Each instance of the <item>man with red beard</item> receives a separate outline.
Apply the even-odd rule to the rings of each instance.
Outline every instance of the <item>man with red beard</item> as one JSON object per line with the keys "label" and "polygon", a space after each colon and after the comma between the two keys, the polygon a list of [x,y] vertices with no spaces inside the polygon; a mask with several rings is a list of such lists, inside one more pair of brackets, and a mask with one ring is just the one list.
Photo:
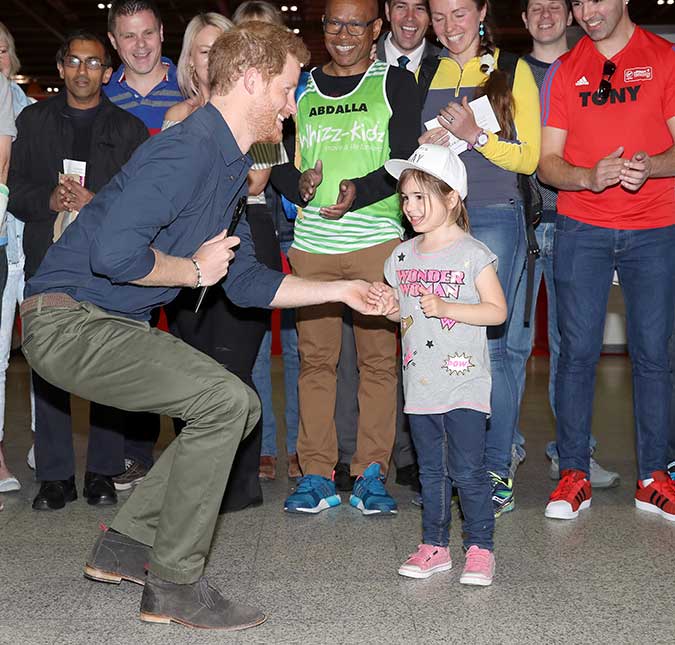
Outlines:
{"label": "man with red beard", "polygon": [[86,577],[111,584],[126,580],[144,585],[140,618],[153,623],[175,622],[208,629],[236,630],[261,624],[266,617],[257,609],[226,599],[202,575],[215,528],[218,511],[237,447],[258,421],[260,406],[256,394],[217,362],[173,336],[149,327],[147,321],[153,308],[170,302],[182,287],[200,288],[221,283],[231,300],[242,307],[294,307],[341,301],[365,313],[368,283],[357,281],[310,282],[274,271],[256,262],[248,224],[242,219],[235,237],[225,237],[235,206],[246,193],[246,178],[251,162],[245,154],[256,140],[281,141],[283,120],[296,112],[294,96],[300,70],[310,57],[300,38],[280,27],[252,22],[223,34],[211,48],[209,61],[210,101],[188,119],[146,142],[125,166],[83,210],[62,238],[50,248],[37,274],[29,281],[21,311],[23,323],[23,350],[32,368],[48,381],[88,399],[133,411],[149,411],[183,419],[187,425],[161,456],[112,522],[111,528],[100,534],[85,568]]}

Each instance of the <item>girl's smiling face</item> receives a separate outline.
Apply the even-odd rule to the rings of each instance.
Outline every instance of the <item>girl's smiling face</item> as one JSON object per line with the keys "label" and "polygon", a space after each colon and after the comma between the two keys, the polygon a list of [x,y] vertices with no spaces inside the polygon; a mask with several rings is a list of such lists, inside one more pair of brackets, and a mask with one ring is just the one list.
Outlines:
{"label": "girl's smiling face", "polygon": [[403,212],[416,233],[429,233],[443,227],[451,227],[456,225],[456,219],[452,216],[460,197],[453,190],[445,200],[438,196],[428,191],[416,181],[415,177],[406,177],[401,186],[401,204]]}

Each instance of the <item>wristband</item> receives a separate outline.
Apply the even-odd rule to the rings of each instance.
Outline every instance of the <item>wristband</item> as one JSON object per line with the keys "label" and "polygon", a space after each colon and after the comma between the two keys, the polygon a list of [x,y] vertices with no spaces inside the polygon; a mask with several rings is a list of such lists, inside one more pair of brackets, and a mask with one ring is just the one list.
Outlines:
{"label": "wristband", "polygon": [[191,258],[191,260],[193,264],[197,274],[197,279],[196,283],[193,288],[198,288],[202,287],[202,274],[201,269],[199,264],[195,258]]}

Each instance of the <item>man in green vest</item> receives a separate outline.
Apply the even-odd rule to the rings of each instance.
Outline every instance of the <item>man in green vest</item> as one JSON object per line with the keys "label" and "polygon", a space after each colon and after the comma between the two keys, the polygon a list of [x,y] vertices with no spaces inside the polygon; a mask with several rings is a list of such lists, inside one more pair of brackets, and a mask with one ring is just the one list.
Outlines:
{"label": "man in green vest", "polygon": [[[327,0],[323,20],[325,43],[331,61],[307,74],[298,90],[296,163],[275,167],[273,180],[288,199],[302,206],[296,220],[294,242],[288,256],[296,276],[329,280],[351,277],[373,281],[382,279],[384,262],[401,239],[403,232],[395,183],[384,170],[384,162],[391,157],[406,158],[416,149],[421,116],[413,74],[370,59],[371,48],[381,29],[377,0]],[[342,338],[342,304],[306,307],[298,311],[298,342],[301,361],[299,384],[300,427],[297,447],[303,475],[294,493],[285,502],[286,512],[316,513],[341,503],[331,476],[338,457],[335,423],[336,370]],[[359,410],[357,445],[351,464],[351,475],[357,477],[349,503],[366,515],[397,513],[396,503],[383,486],[395,436],[397,371],[395,328],[386,320],[353,313],[360,379],[358,394]]]}

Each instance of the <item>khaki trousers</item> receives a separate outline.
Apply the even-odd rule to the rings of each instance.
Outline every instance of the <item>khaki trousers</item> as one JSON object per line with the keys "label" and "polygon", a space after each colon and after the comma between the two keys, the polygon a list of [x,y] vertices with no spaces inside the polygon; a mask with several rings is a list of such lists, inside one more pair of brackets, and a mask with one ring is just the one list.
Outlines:
{"label": "khaki trousers", "polygon": [[181,584],[195,582],[202,573],[205,559],[209,551],[221,501],[235,453],[242,438],[252,431],[260,414],[260,404],[254,392],[215,361],[171,335],[153,328],[146,323],[112,315],[87,302],[71,307],[39,307],[23,315],[23,351],[31,367],[46,381],[89,400],[129,411],[148,411],[182,419],[188,424],[164,452],[118,513],[111,528],[153,547],[149,569],[163,579]]}
{"label": "khaki trousers", "polygon": [[[341,347],[343,303],[329,303],[322,305],[304,307],[297,310],[298,345],[300,357],[300,372],[298,384],[300,420],[298,442],[298,455],[303,473],[330,477],[339,457],[335,422],[336,370]],[[359,373],[358,401],[359,413],[356,449],[351,462],[351,474],[358,476],[373,462],[380,462],[383,472],[387,471],[395,436],[397,371],[396,362],[397,342],[394,324],[382,317],[366,316],[354,311],[352,315]],[[383,280],[384,262],[400,242],[396,239],[363,250],[333,255],[312,254],[291,248],[288,255],[294,274],[302,278],[317,280],[362,279],[370,282]]]}

